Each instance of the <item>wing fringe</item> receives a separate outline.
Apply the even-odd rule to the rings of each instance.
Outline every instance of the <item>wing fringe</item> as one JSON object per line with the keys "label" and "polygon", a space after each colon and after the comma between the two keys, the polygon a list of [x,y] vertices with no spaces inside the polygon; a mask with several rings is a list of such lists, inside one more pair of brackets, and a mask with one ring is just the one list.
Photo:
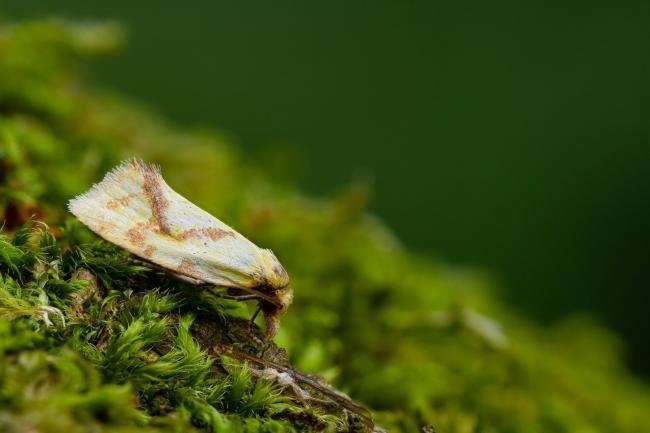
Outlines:
{"label": "wing fringe", "polygon": [[67,205],[69,211],[77,217],[81,217],[81,208],[90,203],[96,203],[99,198],[104,194],[108,196],[108,191],[112,190],[111,185],[118,186],[133,169],[140,176],[144,177],[146,175],[156,178],[159,182],[164,182],[161,173],[159,165],[147,163],[137,158],[133,157],[125,160],[108,172],[100,182],[94,184],[89,190],[70,199]]}

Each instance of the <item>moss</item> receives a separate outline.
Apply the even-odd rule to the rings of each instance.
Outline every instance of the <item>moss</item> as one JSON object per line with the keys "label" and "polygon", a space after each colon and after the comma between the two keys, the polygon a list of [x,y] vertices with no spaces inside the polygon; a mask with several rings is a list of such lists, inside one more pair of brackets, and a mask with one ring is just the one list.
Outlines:
{"label": "moss", "polygon": [[[650,423],[645,415],[650,404],[650,391],[625,370],[617,337],[587,318],[575,317],[550,327],[537,326],[499,302],[488,276],[474,270],[451,266],[408,252],[384,226],[364,211],[364,191],[353,187],[332,200],[308,198],[239,151],[214,132],[182,130],[128,100],[93,87],[83,77],[82,59],[105,52],[122,42],[122,33],[113,25],[42,21],[0,26],[0,218],[5,222],[0,247],[0,431],[107,431],[271,431],[350,430],[365,428],[358,418],[336,406],[303,402],[291,389],[263,376],[258,365],[218,354],[213,348],[221,344],[321,375],[372,409],[379,424],[393,431],[417,431],[428,424],[447,432],[650,432]],[[267,346],[258,329],[247,324],[254,305],[229,302],[182,284],[153,269],[134,263],[125,252],[95,237],[66,214],[65,200],[84,190],[124,157],[133,155],[159,164],[173,187],[256,242],[274,249],[292,277],[295,297],[273,346]]]}

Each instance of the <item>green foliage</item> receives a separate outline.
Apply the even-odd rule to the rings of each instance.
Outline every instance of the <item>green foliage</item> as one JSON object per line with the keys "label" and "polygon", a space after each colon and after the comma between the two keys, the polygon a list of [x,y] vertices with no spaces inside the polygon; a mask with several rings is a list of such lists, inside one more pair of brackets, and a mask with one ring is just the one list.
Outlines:
{"label": "green foliage", "polygon": [[[253,366],[213,357],[194,332],[202,314],[219,324],[242,314],[243,305],[221,300],[211,292],[193,290],[133,261],[124,251],[100,240],[65,215],[65,200],[84,190],[124,157],[136,155],[160,164],[169,183],[180,192],[260,244],[273,249],[291,274],[296,299],[284,318],[277,340],[297,367],[319,373],[374,410],[378,423],[395,431],[416,431],[429,424],[445,432],[650,432],[646,412],[650,404],[650,391],[625,370],[617,338],[587,318],[570,318],[549,328],[538,327],[499,302],[488,276],[478,271],[450,266],[407,252],[382,224],[364,212],[364,192],[355,187],[333,199],[320,201],[305,197],[280,180],[268,178],[214,132],[177,130],[131,102],[94,90],[79,76],[80,57],[104,51],[120,37],[116,28],[50,21],[1,26],[0,35],[0,217],[6,222],[0,244],[0,431],[219,431],[266,432],[353,429],[358,420],[337,416],[304,404],[290,392],[256,376]],[[52,227],[24,224],[33,215]]]}
{"label": "green foliage", "polygon": [[[238,365],[231,374],[217,370],[217,359],[202,348],[192,335],[193,316],[183,305],[182,287],[170,287],[164,290],[149,286],[138,287],[141,281],[154,284],[156,280],[141,279],[141,267],[129,267],[130,259],[117,250],[108,260],[109,266],[92,267],[113,248],[102,241],[79,245],[71,244],[61,245],[42,227],[27,232],[23,227],[11,237],[2,234],[0,254],[13,260],[6,261],[0,281],[0,430],[12,432],[33,429],[55,432],[74,423],[73,431],[141,431],[157,431],[169,424],[182,431],[191,431],[193,425],[213,431],[288,431],[294,427],[277,415],[288,410],[300,412],[300,408],[282,395],[276,385],[263,379],[255,379],[245,365]],[[112,284],[101,286],[91,268],[106,276],[115,275]]]}

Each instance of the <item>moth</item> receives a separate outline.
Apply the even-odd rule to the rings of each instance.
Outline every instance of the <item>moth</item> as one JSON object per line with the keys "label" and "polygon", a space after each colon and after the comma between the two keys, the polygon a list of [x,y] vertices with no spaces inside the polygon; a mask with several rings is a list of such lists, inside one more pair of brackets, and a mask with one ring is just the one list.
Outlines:
{"label": "moth", "polygon": [[237,289],[245,294],[234,299],[259,299],[259,310],[264,312],[267,336],[275,336],[279,326],[279,317],[292,302],[293,294],[287,273],[271,250],[260,248],[233,229],[175,192],[164,180],[158,167],[133,158],[123,162],[107,174],[102,181],[69,202],[69,210],[83,223],[100,236],[139,257],[163,268],[184,280],[197,285],[211,285]]}

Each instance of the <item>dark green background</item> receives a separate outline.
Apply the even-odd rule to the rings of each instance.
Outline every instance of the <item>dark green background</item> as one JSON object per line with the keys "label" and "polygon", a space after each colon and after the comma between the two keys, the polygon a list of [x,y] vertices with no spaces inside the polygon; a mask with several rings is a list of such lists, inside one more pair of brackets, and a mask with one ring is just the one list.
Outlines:
{"label": "dark green background", "polygon": [[332,193],[354,179],[371,180],[374,191],[372,210],[386,220],[407,244],[451,262],[488,267],[501,278],[507,299],[545,321],[578,310],[593,310],[629,339],[633,367],[649,373],[650,346],[647,291],[650,200],[650,5],[647,1],[503,2],[327,1],[319,2],[262,1],[248,2],[187,1],[183,2],[88,1],[70,0],[48,5],[41,1],[17,0],[0,7],[9,18],[27,18],[54,14],[75,18],[115,18],[130,29],[130,42],[121,56],[93,64],[93,73],[100,83],[143,100],[181,124],[214,126],[231,132],[243,148],[277,166],[267,148],[290,156],[296,148],[307,163],[287,164],[287,177],[298,177],[304,188],[317,193]]}

